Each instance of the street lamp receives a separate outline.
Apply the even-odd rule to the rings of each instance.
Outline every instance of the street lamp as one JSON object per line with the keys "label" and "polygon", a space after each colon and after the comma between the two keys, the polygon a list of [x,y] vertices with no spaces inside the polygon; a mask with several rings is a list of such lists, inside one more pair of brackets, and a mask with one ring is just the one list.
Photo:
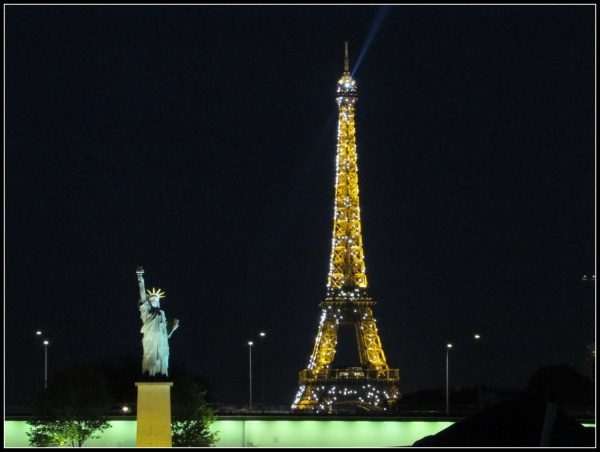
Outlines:
{"label": "street lamp", "polygon": [[254,345],[253,341],[248,341],[249,351],[249,411],[253,410],[252,409],[252,346]]}
{"label": "street lamp", "polygon": [[[46,339],[43,340],[44,350],[44,389],[48,388],[47,387],[47,347],[49,343],[50,342]],[[44,333],[40,330],[36,330],[34,334],[38,337],[41,337]]]}
{"label": "street lamp", "polygon": [[446,415],[450,414],[449,413],[449,352],[452,347],[453,347],[452,343],[447,343],[446,354]]}
{"label": "street lamp", "polygon": [[44,381],[44,389],[47,389],[47,361],[48,363],[47,356],[47,351],[49,343],[48,339],[43,341],[44,349],[45,362]]}
{"label": "street lamp", "polygon": [[[482,356],[480,346],[476,344],[478,364],[479,369],[478,370],[478,390],[477,394],[478,408],[481,408],[482,404],[482,390],[483,392],[482,383]],[[474,333],[473,338],[475,343],[478,344],[480,343],[481,337],[479,333]]]}
{"label": "street lamp", "polygon": [[[264,413],[265,399],[264,395],[265,391],[264,389],[265,387],[265,351],[263,346],[260,351],[261,371],[261,398],[262,410]],[[263,345],[263,341],[267,334],[262,330],[259,335],[261,341],[261,345]]]}

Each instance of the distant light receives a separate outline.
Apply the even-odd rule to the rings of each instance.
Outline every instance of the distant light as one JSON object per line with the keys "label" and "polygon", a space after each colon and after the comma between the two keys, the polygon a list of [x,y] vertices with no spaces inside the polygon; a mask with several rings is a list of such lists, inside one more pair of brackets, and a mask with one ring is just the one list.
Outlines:
{"label": "distant light", "polygon": [[248,341],[248,345],[251,346],[253,345],[253,341]]}
{"label": "distant light", "polygon": [[475,340],[479,340],[481,337],[477,332],[476,334],[475,332],[474,337]]}
{"label": "distant light", "polygon": [[36,331],[36,335],[41,336],[42,335],[42,331],[38,330]]}
{"label": "distant light", "polygon": [[130,410],[131,409],[127,406],[123,406],[122,409],[122,410],[124,413],[128,413]]}
{"label": "distant light", "polygon": [[262,331],[259,333],[260,337],[264,337],[266,336],[266,332],[262,332]]}
{"label": "distant light", "polygon": [[447,349],[448,347],[449,349],[453,347],[453,344],[452,343],[448,343],[447,345]]}
{"label": "distant light", "polygon": [[49,341],[48,340],[44,340],[43,343],[44,345],[48,345],[49,343]]}

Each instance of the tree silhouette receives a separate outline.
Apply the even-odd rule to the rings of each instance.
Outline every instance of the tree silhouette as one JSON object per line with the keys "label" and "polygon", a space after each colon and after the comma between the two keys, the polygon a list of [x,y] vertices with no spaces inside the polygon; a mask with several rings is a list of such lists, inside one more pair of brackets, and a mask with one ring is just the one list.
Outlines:
{"label": "tree silhouette", "polygon": [[570,366],[558,365],[546,366],[538,369],[530,379],[527,389],[529,392],[543,399],[555,402],[562,406],[577,407],[584,407],[594,405],[594,385],[590,378],[582,375]]}
{"label": "tree silhouette", "polygon": [[104,377],[90,368],[84,367],[77,367],[61,371],[55,374],[49,382],[47,389],[38,394],[34,407],[33,417],[28,423],[31,427],[28,433],[30,444],[37,447],[50,446],[64,446],[81,447],[86,440],[98,437],[101,432],[110,427],[106,415],[110,407],[111,402]]}
{"label": "tree silhouette", "polygon": [[206,404],[206,392],[199,381],[189,376],[182,376],[174,380],[172,398],[172,436],[173,446],[178,447],[184,446],[193,447],[204,447],[214,445],[218,439],[218,432],[211,432],[210,425],[215,421],[215,414],[213,409]]}

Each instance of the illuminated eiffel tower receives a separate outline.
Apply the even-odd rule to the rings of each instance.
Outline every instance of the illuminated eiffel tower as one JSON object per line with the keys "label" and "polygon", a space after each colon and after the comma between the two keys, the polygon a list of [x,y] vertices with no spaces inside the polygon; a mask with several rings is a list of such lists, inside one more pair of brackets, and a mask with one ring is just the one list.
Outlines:
{"label": "illuminated eiffel tower", "polygon": [[[349,71],[348,46],[345,42],[345,63],[343,77],[337,82],[338,128],[334,214],[332,247],[326,297],[320,305],[322,312],[313,351],[306,369],[299,373],[299,389],[292,405],[292,410],[308,412],[359,411],[382,411],[394,406],[400,395],[398,387],[399,369],[389,369],[381,343],[372,309],[375,302],[367,294],[367,281],[362,240],[359,199],[357,156],[355,132],[355,105],[358,98],[357,86]],[[353,326],[358,347],[358,357],[355,367],[334,367],[339,327]]]}

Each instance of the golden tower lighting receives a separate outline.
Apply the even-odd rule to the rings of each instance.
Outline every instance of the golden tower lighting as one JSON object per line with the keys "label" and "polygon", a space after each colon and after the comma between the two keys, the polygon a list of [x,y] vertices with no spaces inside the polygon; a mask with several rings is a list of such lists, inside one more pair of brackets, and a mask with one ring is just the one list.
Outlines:
{"label": "golden tower lighting", "polygon": [[[330,262],[327,284],[327,295],[321,304],[322,312],[314,347],[307,368],[301,371],[299,377],[299,389],[292,405],[292,410],[308,412],[360,411],[383,411],[395,405],[400,395],[398,387],[399,369],[389,369],[381,343],[372,309],[375,302],[369,297],[361,229],[355,120],[358,92],[356,83],[349,71],[348,46],[346,41],[343,77],[337,83],[336,99],[338,106],[338,128],[333,229]],[[333,367],[338,339],[338,330],[341,325],[353,325],[358,346],[357,366],[339,368]]]}

